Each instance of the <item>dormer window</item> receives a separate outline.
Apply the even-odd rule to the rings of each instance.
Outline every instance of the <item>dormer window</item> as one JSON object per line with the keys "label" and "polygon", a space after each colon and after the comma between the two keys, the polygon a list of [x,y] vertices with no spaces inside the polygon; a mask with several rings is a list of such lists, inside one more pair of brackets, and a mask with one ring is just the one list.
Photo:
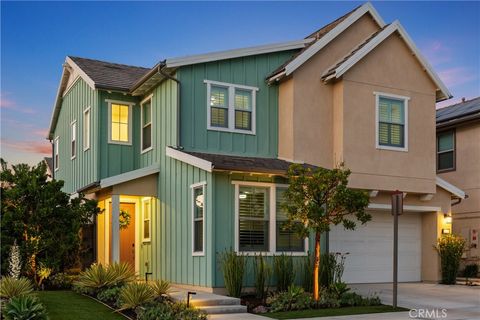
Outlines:
{"label": "dormer window", "polygon": [[206,80],[204,81],[207,85],[207,129],[209,130],[233,132],[238,133],[255,134],[255,112],[256,92],[259,88]]}

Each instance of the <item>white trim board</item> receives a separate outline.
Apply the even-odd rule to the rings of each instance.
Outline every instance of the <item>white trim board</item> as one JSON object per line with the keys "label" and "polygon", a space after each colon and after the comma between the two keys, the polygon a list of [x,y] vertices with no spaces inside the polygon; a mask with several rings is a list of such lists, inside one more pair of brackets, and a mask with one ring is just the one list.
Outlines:
{"label": "white trim board", "polygon": [[466,194],[464,191],[450,183],[441,178],[437,176],[436,179],[436,185],[440,187],[454,195],[461,199],[465,199],[466,198]]}
{"label": "white trim board", "polygon": [[369,1],[353,12],[343,21],[303,52],[285,66],[284,74],[281,73],[270,78],[269,81],[277,80],[283,75],[287,76],[291,74],[299,67],[323,48],[354,23],[364,15],[364,14],[369,13],[380,27],[381,28],[385,27],[385,22]]}
{"label": "white trim board", "polygon": [[213,165],[212,163],[208,161],[194,156],[167,146],[166,149],[166,154],[167,156],[177,160],[191,165],[195,167],[199,168],[208,172],[212,172]]}
{"label": "white trim board", "polygon": [[[325,83],[332,79],[338,79],[352,67],[392,34],[397,31],[401,37],[405,42],[414,55],[437,86],[439,91],[443,94],[443,97],[437,95],[437,102],[452,97],[452,95],[430,65],[422,55],[412,40],[398,20],[396,20],[378,34],[359,50],[342,63],[335,68],[333,73],[324,79]],[[333,68],[328,68],[324,75]]]}
{"label": "white trim board", "polygon": [[[437,212],[441,211],[441,207],[433,206],[426,206],[408,205],[404,205],[403,208],[405,212]],[[368,209],[377,210],[391,210],[391,204],[385,204],[371,203],[368,205]]]}
{"label": "white trim board", "polygon": [[100,182],[100,188],[104,188],[123,183],[128,181],[133,180],[144,177],[149,175],[158,173],[160,171],[158,163],[154,165],[131,171],[121,174],[103,179]]}
{"label": "white trim board", "polygon": [[166,59],[166,66],[170,68],[200,63],[229,59],[248,56],[268,53],[282,51],[304,48],[306,44],[311,42],[315,39],[303,39],[267,45],[256,46],[244,48],[200,54],[182,57],[177,57]]}

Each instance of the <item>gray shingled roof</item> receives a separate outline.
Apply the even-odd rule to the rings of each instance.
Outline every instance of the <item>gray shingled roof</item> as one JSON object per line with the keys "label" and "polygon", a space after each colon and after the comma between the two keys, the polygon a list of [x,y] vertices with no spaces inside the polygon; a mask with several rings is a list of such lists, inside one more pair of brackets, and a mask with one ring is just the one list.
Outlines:
{"label": "gray shingled roof", "polygon": [[[276,174],[286,174],[290,165],[294,163],[283,160],[274,158],[245,157],[216,154],[182,151],[196,157],[203,159],[212,163],[214,170],[222,170],[235,171],[250,172]],[[305,166],[315,168],[315,166],[305,164]]]}
{"label": "gray shingled roof", "polygon": [[436,120],[437,124],[443,123],[445,122],[463,118],[468,116],[472,116],[476,114],[480,116],[480,97],[479,97],[439,109],[436,112]]}
{"label": "gray shingled roof", "polygon": [[94,81],[96,88],[125,91],[129,91],[133,84],[137,81],[151,69],[149,68],[139,67],[102,61],[84,58],[68,56]]}

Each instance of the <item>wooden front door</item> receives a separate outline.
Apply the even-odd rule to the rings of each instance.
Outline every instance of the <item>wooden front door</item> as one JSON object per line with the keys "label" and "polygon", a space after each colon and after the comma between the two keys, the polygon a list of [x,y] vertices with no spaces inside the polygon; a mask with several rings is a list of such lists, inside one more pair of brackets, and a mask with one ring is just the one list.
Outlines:
{"label": "wooden front door", "polygon": [[[125,262],[129,263],[133,267],[135,267],[135,203],[120,203],[120,211],[128,212],[130,219],[128,226],[125,228],[121,228],[119,236],[120,240],[120,262]],[[112,209],[110,202],[110,213]],[[112,215],[110,215],[110,224],[111,220]]]}

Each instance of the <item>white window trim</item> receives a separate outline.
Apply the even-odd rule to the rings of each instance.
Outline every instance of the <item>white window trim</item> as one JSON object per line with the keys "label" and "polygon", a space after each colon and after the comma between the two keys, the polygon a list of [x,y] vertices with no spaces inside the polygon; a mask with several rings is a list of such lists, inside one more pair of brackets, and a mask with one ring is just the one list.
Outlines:
{"label": "white window trim", "polygon": [[[105,100],[108,104],[108,143],[111,144],[128,145],[132,145],[132,125],[133,127],[132,120],[132,106],[136,104],[133,102],[121,101],[117,100],[105,99]],[[112,104],[128,105],[129,109],[128,128],[128,142],[114,141],[111,137],[112,112]]]}
{"label": "white window trim", "polygon": [[[284,254],[294,256],[304,256],[308,255],[309,241],[309,236],[304,239],[304,252],[278,251],[276,249],[276,187],[288,187],[288,184],[281,184],[257,182],[241,181],[231,181],[235,189],[235,221],[234,225],[235,229],[234,234],[234,249],[237,254],[248,256],[252,256],[261,254],[265,256],[270,256]],[[252,186],[265,187],[269,188],[269,251],[253,251],[243,252],[239,250],[239,192],[240,186]]]}
{"label": "white window trim", "polygon": [[[143,154],[153,149],[153,107],[152,103],[153,99],[153,93],[142,100],[140,104],[141,108],[141,114],[140,131],[141,141],[140,145],[141,151],[140,153]],[[148,101],[150,101],[150,118],[151,134],[150,132],[151,140],[151,146],[145,149],[141,149],[143,148],[143,130],[145,126],[143,123],[143,105]]]}
{"label": "white window trim", "polygon": [[[207,130],[217,131],[238,133],[254,135],[256,134],[256,92],[259,91],[259,88],[251,86],[242,85],[208,80],[204,80],[204,82],[207,86]],[[211,85],[223,87],[228,89],[228,128],[226,128],[211,126],[211,114],[210,99]],[[251,130],[244,130],[235,128],[235,112],[234,99],[235,89],[239,89],[249,91],[251,91],[252,95],[251,126]]]}
{"label": "white window trim", "polygon": [[[409,142],[408,135],[409,130],[408,121],[408,104],[410,97],[381,92],[374,92],[375,98],[375,137],[376,149],[380,149],[393,151],[397,151],[408,152],[408,140]],[[404,117],[405,121],[404,126],[404,147],[398,147],[379,145],[379,103],[380,97],[388,98],[398,100],[402,100],[404,103],[404,110],[405,114]]]}
{"label": "white window trim", "polygon": [[[207,182],[203,181],[191,185],[191,198],[192,202],[191,207],[191,213],[192,223],[191,227],[192,243],[192,256],[205,256],[206,234],[206,212],[207,206],[206,188]],[[204,199],[203,216],[203,226],[202,251],[194,251],[195,245],[195,234],[194,230],[195,220],[194,213],[195,207],[194,190],[202,186]]]}
{"label": "white window trim", "polygon": [[[142,225],[141,229],[142,233],[142,242],[146,243],[151,242],[152,222],[151,224],[152,218],[152,211],[153,213],[152,207],[152,203],[151,198],[144,198],[146,199],[142,199]],[[145,238],[144,226],[145,216],[145,203],[149,202],[149,208],[150,212],[149,217],[149,237],[147,238]]]}
{"label": "white window trim", "polygon": [[[84,117],[83,118],[83,134],[82,138],[83,142],[83,150],[84,152],[90,149],[91,141],[91,108],[89,105],[83,112]],[[88,112],[88,128],[86,125],[85,121],[86,115]],[[88,139],[85,139],[85,130],[88,130]],[[86,142],[88,142],[87,146],[86,143]]]}
{"label": "white window trim", "polygon": [[[77,122],[78,121],[74,120],[70,123],[70,138],[71,136],[70,145],[70,152],[71,158],[69,159],[73,160],[76,158],[77,152],[77,140],[78,142],[77,135]],[[75,142],[75,147],[76,148],[72,149],[72,143]],[[74,151],[74,153],[72,156],[72,151]],[[75,135],[75,140],[74,138]]]}
{"label": "white window trim", "polygon": [[[57,136],[54,140],[54,147],[55,151],[54,158],[54,171],[58,171],[59,169],[59,164],[60,160],[59,155],[59,136]],[[58,162],[56,159],[58,156]]]}

